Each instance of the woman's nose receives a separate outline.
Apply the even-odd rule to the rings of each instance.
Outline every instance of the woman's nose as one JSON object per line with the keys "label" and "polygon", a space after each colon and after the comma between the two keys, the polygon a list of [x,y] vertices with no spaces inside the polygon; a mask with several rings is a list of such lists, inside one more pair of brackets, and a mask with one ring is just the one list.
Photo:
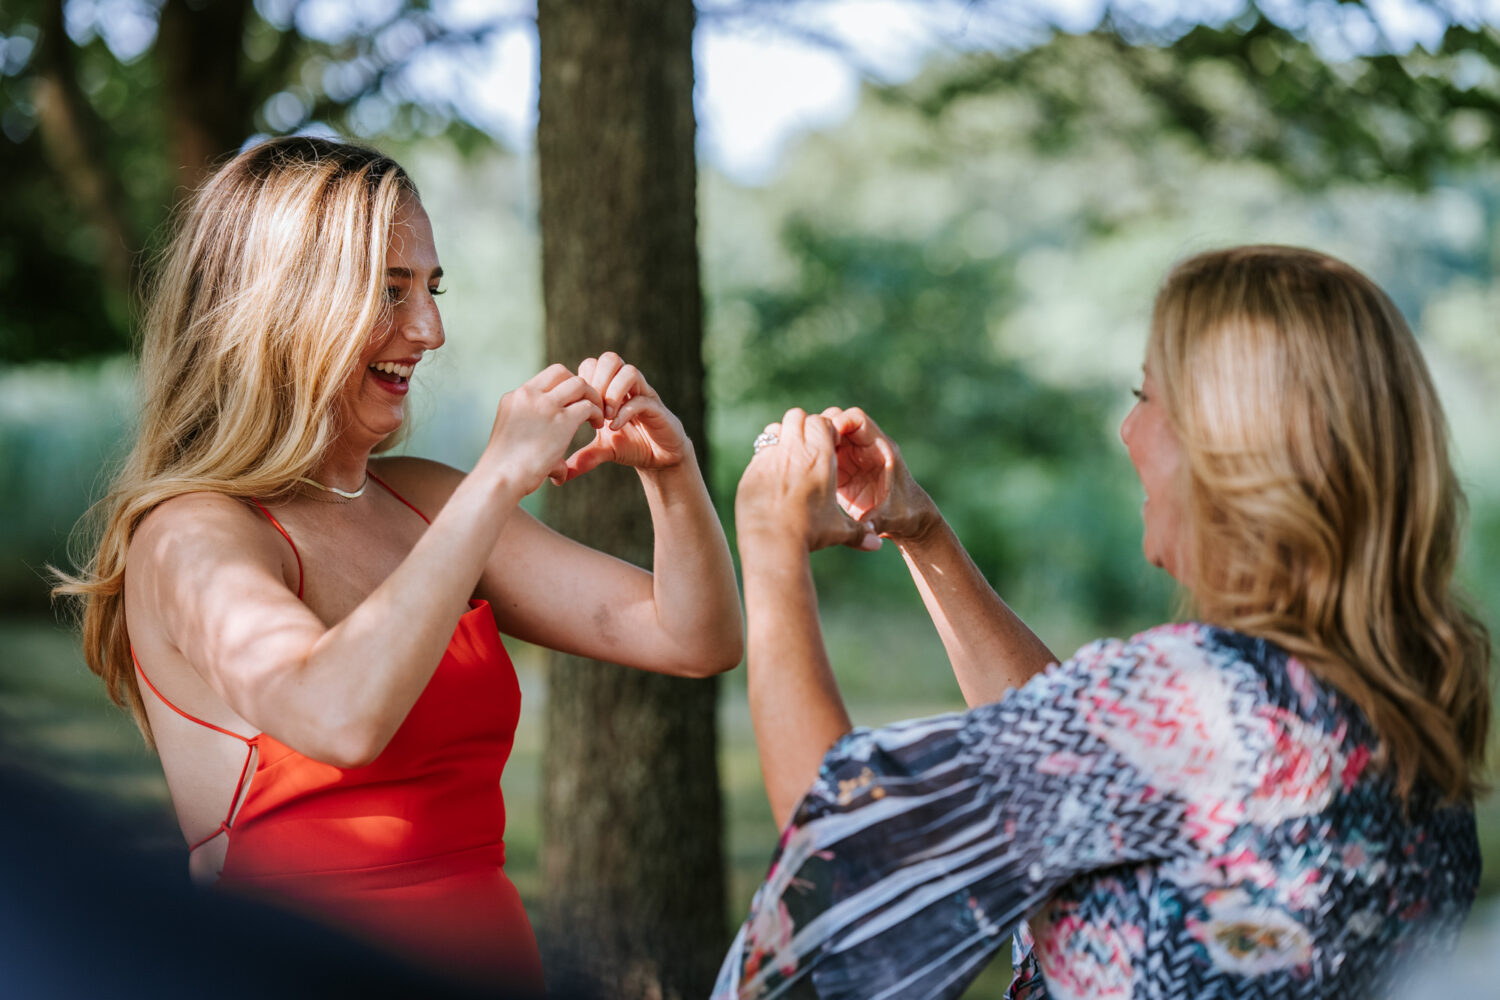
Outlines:
{"label": "woman's nose", "polygon": [[445,337],[441,315],[431,293],[418,293],[418,301],[411,303],[411,310],[403,331],[407,338],[429,350],[434,350],[443,345]]}
{"label": "woman's nose", "polygon": [[1119,435],[1123,443],[1128,449],[1130,445],[1130,437],[1138,408],[1140,404],[1136,403],[1131,408],[1121,423],[1119,430]]}

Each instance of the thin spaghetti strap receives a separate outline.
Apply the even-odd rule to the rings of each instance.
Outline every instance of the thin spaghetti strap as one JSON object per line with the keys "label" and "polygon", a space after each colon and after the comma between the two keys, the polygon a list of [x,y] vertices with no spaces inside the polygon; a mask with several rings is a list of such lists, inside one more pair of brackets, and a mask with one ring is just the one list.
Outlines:
{"label": "thin spaghetti strap", "polygon": [[247,737],[187,713],[168,700],[155,686],[141,666],[132,647],[131,655],[134,666],[138,675],[161,703],[183,718],[198,725],[241,741],[246,744],[246,755],[230,801],[229,809],[224,819],[213,832],[188,846],[189,853],[231,829],[237,807],[242,797],[261,736]]}
{"label": "thin spaghetti strap", "polygon": [[408,501],[398,493],[390,486],[373,472],[366,470],[369,477],[382,487],[394,497],[413,511],[426,522],[430,524],[430,520],[423,512]]}
{"label": "thin spaghetti strap", "polygon": [[141,666],[132,648],[131,653],[132,660],[138,675],[161,703],[183,718],[207,728],[232,737],[250,745],[257,737],[247,737],[201,719],[186,712],[179,708],[164,696],[154,685]]}
{"label": "thin spaghetti strap", "polygon": [[297,594],[299,600],[303,597],[304,579],[304,569],[300,554],[290,535],[277,519],[259,501],[252,497],[251,502],[255,504],[287,541],[293,552],[296,559],[299,575]]}

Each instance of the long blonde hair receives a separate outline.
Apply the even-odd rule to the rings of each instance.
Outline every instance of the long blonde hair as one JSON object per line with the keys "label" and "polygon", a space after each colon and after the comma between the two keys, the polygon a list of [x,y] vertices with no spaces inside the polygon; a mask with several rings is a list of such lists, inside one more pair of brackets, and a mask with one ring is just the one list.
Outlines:
{"label": "long blonde hair", "polygon": [[1462,532],[1464,499],[1449,460],[1446,423],[1419,346],[1397,308],[1373,282],[1349,265],[1310,250],[1275,246],[1252,246],[1201,254],[1172,270],[1156,300],[1147,354],[1188,461],[1193,609],[1201,619],[1276,641],[1363,710],[1381,743],[1380,760],[1394,770],[1397,788],[1407,795],[1420,773],[1457,800],[1477,792],[1491,710],[1488,632],[1456,599],[1451,585]]}
{"label": "long blonde hair", "polygon": [[124,579],[128,546],[142,519],[158,505],[181,494],[204,491],[245,498],[278,496],[317,465],[341,431],[340,397],[383,311],[388,236],[401,196],[418,197],[415,187],[398,163],[370,149],[312,137],[288,137],[266,141],[240,153],[211,176],[183,210],[146,294],[139,375],[143,401],[135,443],[104,497],[90,510],[76,535],[87,553],[76,576],[58,571],[54,595],[73,595],[79,602],[84,655],[116,704],[128,706],[149,743],[152,737],[132,664],[124,610]]}

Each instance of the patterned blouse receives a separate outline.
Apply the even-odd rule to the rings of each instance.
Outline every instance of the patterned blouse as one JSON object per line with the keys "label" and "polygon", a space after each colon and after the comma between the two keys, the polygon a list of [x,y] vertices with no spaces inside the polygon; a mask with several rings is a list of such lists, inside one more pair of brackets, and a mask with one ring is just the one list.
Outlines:
{"label": "patterned blouse", "polygon": [[1100,640],[995,703],[971,711],[849,733],[828,752],[816,782],[796,810],[717,979],[715,1000],[782,997],[875,998],[956,997],[1013,934],[1017,973],[1007,995],[1013,998],[1369,997],[1387,989],[1398,970],[1451,946],[1476,894],[1480,863],[1473,809],[1443,804],[1436,790],[1419,782],[1404,811],[1385,772],[1370,765],[1376,739],[1361,712],[1273,644],[1221,629],[1190,624],[1157,627],[1127,641]]}

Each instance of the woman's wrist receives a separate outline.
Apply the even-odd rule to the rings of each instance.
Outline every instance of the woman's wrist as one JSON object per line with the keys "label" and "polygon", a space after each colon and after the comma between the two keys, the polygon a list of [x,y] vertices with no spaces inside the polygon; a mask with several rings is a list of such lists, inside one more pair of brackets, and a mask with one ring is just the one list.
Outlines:
{"label": "woman's wrist", "polygon": [[483,507],[490,510],[500,507],[515,507],[528,491],[505,463],[481,461],[459,485],[458,491],[472,492]]}
{"label": "woman's wrist", "polygon": [[742,563],[748,570],[751,566],[772,566],[805,561],[809,553],[809,546],[806,537],[807,531],[792,525],[770,522],[756,523],[737,517],[736,540]]}
{"label": "woman's wrist", "polygon": [[919,551],[943,535],[946,523],[940,512],[927,494],[918,486],[913,486],[919,497],[911,506],[915,508],[905,523],[899,526],[898,530],[886,532],[887,536],[904,550]]}
{"label": "woman's wrist", "polygon": [[695,451],[689,438],[684,440],[678,459],[672,463],[650,466],[636,466],[636,470],[644,481],[658,481],[665,475],[669,479],[673,474],[696,473],[698,468]]}

